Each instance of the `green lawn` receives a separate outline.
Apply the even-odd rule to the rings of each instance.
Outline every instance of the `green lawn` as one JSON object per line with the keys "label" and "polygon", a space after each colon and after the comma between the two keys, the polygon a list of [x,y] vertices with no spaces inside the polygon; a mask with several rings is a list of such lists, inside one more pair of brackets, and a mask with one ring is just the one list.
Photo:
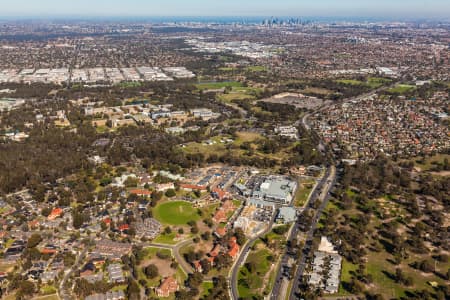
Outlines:
{"label": "green lawn", "polygon": [[52,294],[54,295],[49,295],[37,297],[33,298],[33,300],[58,300],[60,299],[57,294]]}
{"label": "green lawn", "polygon": [[274,232],[273,230],[266,234],[264,237],[267,241],[266,243],[269,245],[274,242],[278,242],[280,246],[284,244],[286,238],[285,236],[289,230],[290,229],[290,225],[276,225],[275,227],[281,229],[283,226],[286,233],[282,234],[281,235]]}
{"label": "green lawn", "polygon": [[110,128],[106,126],[98,126],[95,128],[97,133],[100,134],[107,132],[111,131],[110,130]]}
{"label": "green lawn", "polygon": [[240,92],[232,92],[234,93],[230,93],[218,95],[218,99],[221,101],[226,102],[230,102],[234,100],[251,100],[255,99],[255,97],[246,93]]}
{"label": "green lawn", "polygon": [[245,87],[232,87],[231,91],[225,94],[222,94],[218,95],[218,99],[224,102],[228,102],[228,103],[234,100],[253,100],[257,98],[263,90],[259,88]]}
{"label": "green lawn", "polygon": [[187,274],[185,274],[185,273],[181,267],[182,266],[178,266],[177,270],[176,271],[175,276],[180,285],[181,287],[187,279]]}
{"label": "green lawn", "polygon": [[247,132],[241,131],[236,133],[237,138],[234,143],[236,146],[240,146],[241,144],[245,142],[249,142],[251,143],[263,138],[263,136],[259,133],[251,132]]}
{"label": "green lawn", "polygon": [[339,295],[349,295],[349,294],[343,287],[343,283],[349,283],[351,280],[352,275],[350,274],[358,268],[358,266],[347,261],[348,260],[343,259],[342,263],[341,276],[341,281],[339,289]]}
{"label": "green lawn", "polygon": [[193,154],[194,153],[202,153],[206,156],[204,157],[208,157],[212,154],[222,155],[226,153],[226,149],[224,144],[220,144],[206,145],[199,143],[193,142],[188,144],[183,149],[184,152]]}
{"label": "green lawn", "polygon": [[213,282],[206,281],[202,283],[201,288],[200,298],[204,298],[203,297],[208,295],[209,294],[209,290],[213,288],[214,285]]}
{"label": "green lawn", "polygon": [[216,82],[200,83],[195,86],[200,90],[217,89],[218,89],[226,87],[242,87],[242,83],[234,81],[230,81],[228,82]]}
{"label": "green lawn", "polygon": [[390,297],[397,298],[404,296],[405,288],[398,284],[391,278],[386,275],[387,274],[382,271],[386,271],[392,273],[394,272],[394,266],[392,266],[386,262],[387,255],[384,251],[380,253],[370,253],[366,266],[367,273],[372,275],[373,281],[378,287],[383,289],[385,295]]}
{"label": "green lawn", "polygon": [[210,140],[216,142],[213,144],[208,144],[193,142],[186,144],[184,148],[182,148],[183,151],[187,153],[193,154],[194,153],[202,153],[207,157],[208,157],[212,154],[222,155],[225,154],[226,150],[226,144],[221,142],[222,137],[223,138],[230,138],[230,136],[217,136],[210,138]]}
{"label": "green lawn", "polygon": [[159,244],[165,244],[172,245],[178,243],[174,240],[176,236],[176,233],[172,232],[173,233],[167,234],[163,233],[156,237],[153,241],[154,243]]}
{"label": "green lawn", "polygon": [[165,254],[169,256],[172,256],[172,254],[171,250],[167,249],[165,249],[154,247],[148,247],[144,249],[146,256],[145,254],[145,259],[150,259],[156,256],[157,253],[160,253]]}
{"label": "green lawn", "polygon": [[116,85],[122,88],[129,88],[140,87],[142,86],[142,82],[123,82]]}
{"label": "green lawn", "polygon": [[246,68],[247,71],[254,72],[262,72],[266,71],[266,67],[264,66],[250,66]]}
{"label": "green lawn", "polygon": [[306,182],[301,182],[298,189],[297,189],[294,202],[294,205],[298,207],[302,207],[306,202],[314,186],[315,182],[316,181],[310,181]]}
{"label": "green lawn", "polygon": [[394,87],[388,90],[388,92],[396,94],[403,94],[408,93],[416,89],[416,87],[412,85],[404,84],[399,84]]}
{"label": "green lawn", "polygon": [[42,294],[46,295],[55,294],[56,292],[56,288],[54,286],[48,285],[43,285],[45,286],[41,287],[41,290],[40,290]]}
{"label": "green lawn", "polygon": [[126,284],[122,284],[124,285],[119,285],[115,286],[110,290],[113,291],[120,291],[120,290],[124,291],[126,290],[128,285]]}
{"label": "green lawn", "polygon": [[5,248],[6,249],[10,247],[11,247],[14,242],[14,239],[10,238],[9,238],[5,244],[4,246]]}
{"label": "green lawn", "polygon": [[241,206],[242,202],[241,200],[233,200],[233,202],[232,200],[233,204],[236,208]]}
{"label": "green lawn", "polygon": [[246,263],[252,262],[256,264],[256,269],[254,272],[250,273],[245,266],[241,267],[239,271],[238,278],[238,286],[239,296],[243,298],[250,297],[259,294],[258,290],[262,288],[263,282],[264,277],[270,269],[271,262],[267,258],[273,254],[267,249],[265,248],[257,251],[252,251],[247,258]]}
{"label": "green lawn", "polygon": [[336,80],[336,82],[348,85],[363,85],[368,87],[372,89],[375,89],[380,87],[392,81],[392,80],[384,78],[374,77],[370,77],[366,80],[368,81],[363,81],[352,79],[342,79]]}
{"label": "green lawn", "polygon": [[193,205],[187,202],[181,201],[169,201],[157,205],[153,211],[154,217],[163,224],[168,225],[186,225],[190,221],[196,221],[200,219],[200,217],[197,212],[197,209],[193,207]]}
{"label": "green lawn", "polygon": [[387,84],[393,81],[391,79],[375,77],[370,77],[367,82],[368,85],[372,88],[378,88],[384,85],[385,84]]}
{"label": "green lawn", "polygon": [[351,79],[338,79],[340,80],[336,80],[336,82],[344,84],[353,85],[362,85],[365,83],[362,81]]}
{"label": "green lawn", "polygon": [[252,156],[255,157],[270,159],[281,162],[282,160],[288,158],[292,154],[292,150],[295,144],[291,144],[287,147],[282,148],[276,153],[264,153],[258,149],[257,140],[268,139],[258,134],[244,132],[246,133],[238,133],[235,141],[231,143],[222,142],[219,140],[227,136],[219,136],[213,137],[209,140],[216,142],[212,144],[208,144],[193,142],[189,143],[180,148],[183,152],[191,154],[202,153],[207,158],[214,154],[220,157],[228,153],[235,157],[248,157],[248,151],[239,148],[242,143],[246,141],[251,142],[253,150]]}

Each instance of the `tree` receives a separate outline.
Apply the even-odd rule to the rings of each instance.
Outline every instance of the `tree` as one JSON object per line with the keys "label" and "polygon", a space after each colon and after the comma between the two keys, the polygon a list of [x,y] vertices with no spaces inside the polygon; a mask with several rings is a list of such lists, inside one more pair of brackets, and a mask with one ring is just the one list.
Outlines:
{"label": "tree", "polygon": [[208,295],[203,299],[208,300],[227,300],[229,299],[228,286],[226,278],[224,276],[220,276],[212,279],[214,283],[213,287],[210,291],[209,295]]}
{"label": "tree", "polygon": [[395,272],[395,276],[396,282],[400,283],[404,283],[403,282],[405,278],[404,277],[403,271],[400,268],[396,268]]}
{"label": "tree", "polygon": [[273,229],[273,232],[279,235],[282,235],[286,233],[289,229],[289,227],[287,226],[278,226]]}
{"label": "tree", "polygon": [[164,252],[159,251],[159,252],[156,253],[156,256],[161,259],[166,259],[170,258],[170,254],[168,254]]}
{"label": "tree", "polygon": [[49,216],[52,210],[50,207],[44,207],[41,211],[42,216],[47,217]]}
{"label": "tree", "polygon": [[246,240],[245,234],[244,233],[242,229],[243,228],[237,228],[235,231],[235,235],[237,243],[241,246],[245,244]]}
{"label": "tree", "polygon": [[433,271],[434,267],[433,268],[433,263],[429,260],[422,260],[418,265],[418,267],[421,271],[426,272],[428,273]]}
{"label": "tree", "polygon": [[204,232],[202,235],[201,233],[201,238],[206,241],[210,240],[211,236],[211,233],[208,231]]}
{"label": "tree", "polygon": [[42,240],[42,238],[40,234],[35,233],[33,234],[32,234],[28,240],[27,244],[27,248],[33,248],[37,246]]}
{"label": "tree", "polygon": [[189,275],[186,283],[188,287],[193,288],[195,288],[201,285],[199,284],[202,284],[203,280],[203,276],[202,274],[198,272],[196,272],[189,274]]}
{"label": "tree", "polygon": [[191,231],[192,234],[197,234],[199,231],[198,227],[195,225],[196,226],[192,226],[190,231]]}
{"label": "tree", "polygon": [[353,278],[352,279],[350,283],[350,291],[355,294],[359,294],[360,293],[364,290],[364,285],[363,287],[362,283],[357,280]]}
{"label": "tree", "polygon": [[136,187],[139,181],[137,178],[129,177],[125,180],[125,182],[124,183],[125,187],[129,188],[134,187]]}
{"label": "tree", "polygon": [[16,294],[16,299],[30,299],[31,295],[33,295],[35,292],[35,286],[32,282],[28,281],[22,281],[20,284],[20,286],[18,291]]}
{"label": "tree", "polygon": [[152,204],[154,200],[155,203],[162,199],[163,193],[161,192],[155,192],[151,194]]}
{"label": "tree", "polygon": [[250,273],[255,273],[257,269],[257,265],[256,262],[252,261],[245,263],[245,266]]}
{"label": "tree", "polygon": [[71,266],[75,263],[76,258],[75,255],[69,252],[65,252],[64,255],[63,259],[64,265],[67,268]]}
{"label": "tree", "polygon": [[200,263],[202,267],[202,273],[204,274],[208,274],[211,269],[211,263],[205,258],[200,261]]}
{"label": "tree", "polygon": [[174,189],[168,189],[165,193],[166,197],[171,198],[176,196],[176,193]]}
{"label": "tree", "polygon": [[177,263],[174,259],[171,263],[170,267],[173,269],[177,269],[178,267],[178,261]]}
{"label": "tree", "polygon": [[140,299],[140,288],[137,282],[134,280],[130,278],[129,279],[129,283],[126,292],[128,299],[136,300]]}
{"label": "tree", "polygon": [[144,273],[147,277],[151,279],[156,278],[159,274],[157,266],[153,264],[151,264],[144,268]]}
{"label": "tree", "polygon": [[73,225],[75,229],[80,229],[82,225],[83,225],[85,221],[85,217],[82,213],[76,212],[74,212],[73,215]]}

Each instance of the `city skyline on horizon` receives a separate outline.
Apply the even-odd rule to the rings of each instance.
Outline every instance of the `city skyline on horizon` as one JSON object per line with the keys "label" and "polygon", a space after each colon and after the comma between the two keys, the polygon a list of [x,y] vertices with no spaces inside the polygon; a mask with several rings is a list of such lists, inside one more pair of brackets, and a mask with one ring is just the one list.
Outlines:
{"label": "city skyline on horizon", "polygon": [[132,0],[125,2],[118,0],[90,0],[80,0],[75,3],[70,3],[54,0],[33,1],[29,0],[18,0],[13,3],[8,3],[3,6],[0,16],[4,18],[24,18],[28,17],[35,18],[58,17],[135,17],[186,17],[255,17],[270,16],[279,17],[288,16],[352,18],[399,19],[447,19],[450,14],[450,2],[443,0],[431,0],[427,1],[419,0],[386,0],[372,1],[364,0],[360,1],[348,0],[337,1],[331,0],[304,1],[284,0],[276,2],[269,0],[249,0],[244,3],[236,0],[209,2],[205,0],[193,0],[188,2],[181,0],[152,1],[152,3],[140,0]]}

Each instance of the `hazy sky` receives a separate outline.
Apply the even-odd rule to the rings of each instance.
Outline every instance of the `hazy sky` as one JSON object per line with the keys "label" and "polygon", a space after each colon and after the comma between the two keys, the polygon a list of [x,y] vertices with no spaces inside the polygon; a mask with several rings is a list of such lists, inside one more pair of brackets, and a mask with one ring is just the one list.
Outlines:
{"label": "hazy sky", "polygon": [[89,16],[353,16],[376,17],[408,17],[412,18],[423,17],[428,18],[432,17],[441,18],[450,17],[450,0],[0,0],[0,15],[8,17],[21,16],[56,16],[60,15]]}

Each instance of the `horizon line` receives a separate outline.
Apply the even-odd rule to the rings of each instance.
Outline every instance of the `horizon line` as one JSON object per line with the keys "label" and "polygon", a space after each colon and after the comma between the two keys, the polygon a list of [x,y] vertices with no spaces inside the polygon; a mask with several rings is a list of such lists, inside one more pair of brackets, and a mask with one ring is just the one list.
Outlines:
{"label": "horizon line", "polygon": [[389,16],[377,16],[379,15],[367,16],[362,15],[354,16],[350,15],[346,16],[342,16],[312,15],[308,16],[278,15],[196,15],[119,15],[113,14],[109,15],[83,14],[63,14],[33,15],[26,15],[6,16],[0,15],[0,20],[51,20],[55,20],[66,19],[71,20],[96,19],[142,19],[146,18],[151,19],[181,19],[213,19],[218,18],[227,19],[225,18],[234,19],[240,18],[257,19],[277,18],[310,19],[323,19],[345,21],[359,20],[396,21],[450,21],[450,17],[438,16],[403,16],[399,17]]}

